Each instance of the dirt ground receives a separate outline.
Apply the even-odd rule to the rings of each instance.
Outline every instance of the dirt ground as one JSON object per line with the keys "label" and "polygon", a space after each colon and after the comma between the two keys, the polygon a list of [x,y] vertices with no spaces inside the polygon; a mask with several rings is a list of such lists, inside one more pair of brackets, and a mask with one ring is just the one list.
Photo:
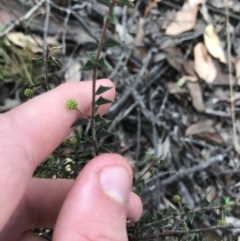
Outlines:
{"label": "dirt ground", "polygon": [[[240,2],[236,0],[193,0],[189,1],[175,0],[136,0],[133,8],[116,6],[115,11],[119,23],[110,27],[106,35],[122,43],[122,46],[102,50],[112,69],[99,72],[99,78],[110,78],[117,88],[117,97],[107,116],[111,122],[107,129],[118,134],[113,138],[100,140],[104,142],[115,142],[110,151],[119,153],[129,160],[135,172],[144,172],[149,165],[147,152],[164,159],[167,166],[164,170],[157,170],[155,176],[146,179],[147,187],[143,188],[141,195],[145,209],[163,210],[167,205],[174,205],[171,198],[176,194],[181,195],[181,201],[191,209],[200,208],[204,196],[209,202],[218,201],[221,195],[228,197],[235,202],[239,202],[240,174],[239,170],[240,138],[240,121],[239,117],[240,107]],[[87,52],[95,50],[99,40],[107,7],[93,0],[0,0],[0,66],[0,111],[4,112],[27,100],[23,94],[25,87],[42,81],[42,68],[37,64],[32,68],[32,58],[38,59],[46,55],[46,44],[52,48],[53,63],[49,68],[49,82],[52,88],[64,82],[91,79],[91,71],[80,71],[79,69],[87,59]],[[210,240],[221,240],[229,235],[236,240],[240,239],[240,229],[227,229],[204,232],[204,235]],[[216,225],[220,213],[216,210],[204,214],[201,219],[193,221],[192,228],[196,229]],[[226,216],[226,223],[240,226],[240,210],[235,206]],[[42,92],[37,90],[36,95]],[[4,55],[4,50],[9,58]]]}

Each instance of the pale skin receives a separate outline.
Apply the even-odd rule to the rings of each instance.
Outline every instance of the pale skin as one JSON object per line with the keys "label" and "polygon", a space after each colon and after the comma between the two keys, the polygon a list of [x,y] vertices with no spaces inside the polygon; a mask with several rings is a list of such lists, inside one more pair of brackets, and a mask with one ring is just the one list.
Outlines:
{"label": "pale skin", "polygon": [[[65,106],[66,100],[72,98],[77,100],[79,109],[86,114],[91,114],[91,80],[78,83],[66,83],[53,90],[32,99],[12,110],[0,115],[0,205],[1,209],[0,220],[0,241],[41,241],[45,240],[28,230],[37,227],[54,227],[53,241],[64,241],[68,240],[77,241],[98,240],[103,241],[127,241],[126,224],[126,219],[130,218],[132,224],[140,218],[142,211],[142,203],[138,196],[131,192],[132,178],[132,171],[130,166],[124,158],[116,154],[103,154],[90,161],[80,173],[76,180],[52,179],[40,179],[32,178],[32,174],[37,166],[62,143],[71,131],[71,125],[80,117],[78,111],[70,111]],[[114,87],[102,95],[106,99],[115,100],[115,88],[110,80],[104,79],[97,81],[97,89],[100,85]],[[104,105],[99,108],[99,114],[105,114],[111,105]]]}

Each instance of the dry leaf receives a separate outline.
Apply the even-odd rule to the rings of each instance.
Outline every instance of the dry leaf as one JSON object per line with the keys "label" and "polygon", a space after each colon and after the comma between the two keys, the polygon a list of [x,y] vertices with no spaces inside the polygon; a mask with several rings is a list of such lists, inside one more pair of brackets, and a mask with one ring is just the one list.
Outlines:
{"label": "dry leaf", "polygon": [[214,121],[210,119],[206,119],[208,120],[201,121],[197,123],[191,125],[187,128],[185,132],[185,136],[200,134],[204,132],[213,133],[215,133],[216,132],[214,128],[213,127]]}
{"label": "dry leaf", "polygon": [[[134,44],[137,45],[142,45],[145,35],[144,28],[143,28],[145,21],[143,18],[140,18],[138,24],[138,31],[136,36],[134,40]],[[147,54],[147,50],[145,46],[143,47],[139,47],[135,46],[134,51],[134,56],[142,61],[144,61],[145,58]]]}
{"label": "dry leaf", "polygon": [[211,57],[212,56],[209,56],[205,47],[202,43],[198,43],[194,48],[194,56],[195,60],[194,65],[195,70],[200,78],[204,79],[206,82],[211,83],[216,79],[217,74],[217,70],[215,66]]}
{"label": "dry leaf", "polygon": [[[15,45],[24,49],[28,49],[33,53],[42,53],[43,51],[43,41],[37,37],[33,37],[29,35],[25,35],[21,32],[11,32],[6,36],[7,40],[8,40]],[[50,45],[59,45],[59,44],[56,38],[52,37],[48,37],[50,38],[47,38],[47,44]]]}
{"label": "dry leaf", "polygon": [[189,5],[192,6],[196,6],[201,4],[205,4],[207,0],[188,0]]}
{"label": "dry leaf", "polygon": [[197,111],[200,112],[204,112],[205,110],[205,104],[203,100],[201,87],[200,86],[198,82],[187,82],[186,85],[187,89],[188,87],[189,93],[190,95],[192,100],[192,104]]}
{"label": "dry leaf", "polygon": [[166,35],[177,35],[190,30],[195,26],[196,22],[197,15],[198,9],[198,5],[192,6],[187,2],[185,2],[180,11],[177,12],[172,22],[167,28],[165,32]]}
{"label": "dry leaf", "polygon": [[166,57],[169,64],[174,68],[180,72],[182,72],[183,71],[182,66],[184,61],[184,57],[181,52],[180,50],[175,47],[167,47],[163,49],[162,50],[166,53]]}
{"label": "dry leaf", "polygon": [[157,3],[162,1],[160,0],[150,0],[147,5],[145,9],[144,16],[144,18],[146,18],[148,14],[153,8],[157,7]]}
{"label": "dry leaf", "polygon": [[218,36],[215,32],[214,27],[212,24],[208,24],[205,29],[204,34],[204,42],[207,49],[210,54],[214,57],[218,59],[223,63],[227,63],[225,55],[223,50],[221,44],[220,40]]}

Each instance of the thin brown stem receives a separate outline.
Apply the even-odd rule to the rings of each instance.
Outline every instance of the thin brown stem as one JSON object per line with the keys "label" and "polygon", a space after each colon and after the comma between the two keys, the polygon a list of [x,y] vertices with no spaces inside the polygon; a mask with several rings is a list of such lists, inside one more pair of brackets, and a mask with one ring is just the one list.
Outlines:
{"label": "thin brown stem", "polygon": [[239,226],[235,226],[230,225],[226,226],[213,226],[205,228],[196,229],[184,231],[169,231],[156,234],[145,235],[137,237],[134,237],[129,235],[129,239],[130,241],[137,240],[144,240],[155,239],[161,237],[182,237],[186,235],[194,234],[195,233],[199,233],[211,230],[227,229],[231,229],[240,228]]}
{"label": "thin brown stem", "polygon": [[142,226],[147,227],[154,225],[156,225],[165,221],[174,217],[177,217],[189,214],[192,214],[200,212],[200,213],[204,211],[210,211],[218,209],[221,209],[225,207],[231,207],[240,206],[240,203],[234,203],[232,204],[224,205],[209,207],[197,208],[199,209],[192,210],[185,212],[184,211],[179,213],[175,216],[171,215],[158,220],[158,221],[153,222],[145,224],[145,225]]}
{"label": "thin brown stem", "polygon": [[93,71],[92,80],[92,103],[91,122],[92,140],[94,151],[96,156],[99,155],[97,138],[96,137],[96,131],[95,114],[95,107],[96,99],[95,101],[96,94],[95,96],[96,90],[97,71],[97,65],[103,46],[103,45],[108,27],[110,22],[108,18],[114,7],[117,1],[118,0],[113,0],[110,4],[106,20],[105,24],[104,24],[100,40],[96,54]]}
{"label": "thin brown stem", "polygon": [[48,86],[47,88],[48,84],[48,63],[49,51],[50,53],[49,48],[49,47],[47,44],[46,48],[45,59],[45,76],[43,86],[47,92],[48,88]]}
{"label": "thin brown stem", "polygon": [[149,171],[156,163],[157,162],[157,158],[155,158],[152,162],[150,166],[146,169],[147,170],[143,172],[133,184],[133,187],[138,186],[141,181],[141,180]]}

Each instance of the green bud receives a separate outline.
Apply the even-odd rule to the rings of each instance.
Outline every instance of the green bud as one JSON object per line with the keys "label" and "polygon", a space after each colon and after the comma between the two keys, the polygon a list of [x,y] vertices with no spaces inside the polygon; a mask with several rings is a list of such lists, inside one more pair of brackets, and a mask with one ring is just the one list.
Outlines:
{"label": "green bud", "polygon": [[226,221],[224,220],[218,220],[218,226],[226,226]]}
{"label": "green bud", "polygon": [[69,99],[68,101],[67,99],[66,106],[69,110],[76,110],[77,108],[77,101],[74,99]]}
{"label": "green bud", "polygon": [[173,200],[174,203],[176,203],[180,202],[181,199],[179,195],[174,195],[172,200]]}
{"label": "green bud", "polygon": [[24,95],[29,98],[32,97],[33,94],[33,90],[29,88],[27,88],[26,90],[25,88]]}
{"label": "green bud", "polygon": [[71,145],[73,145],[77,144],[77,139],[75,138],[70,138],[69,140]]}

